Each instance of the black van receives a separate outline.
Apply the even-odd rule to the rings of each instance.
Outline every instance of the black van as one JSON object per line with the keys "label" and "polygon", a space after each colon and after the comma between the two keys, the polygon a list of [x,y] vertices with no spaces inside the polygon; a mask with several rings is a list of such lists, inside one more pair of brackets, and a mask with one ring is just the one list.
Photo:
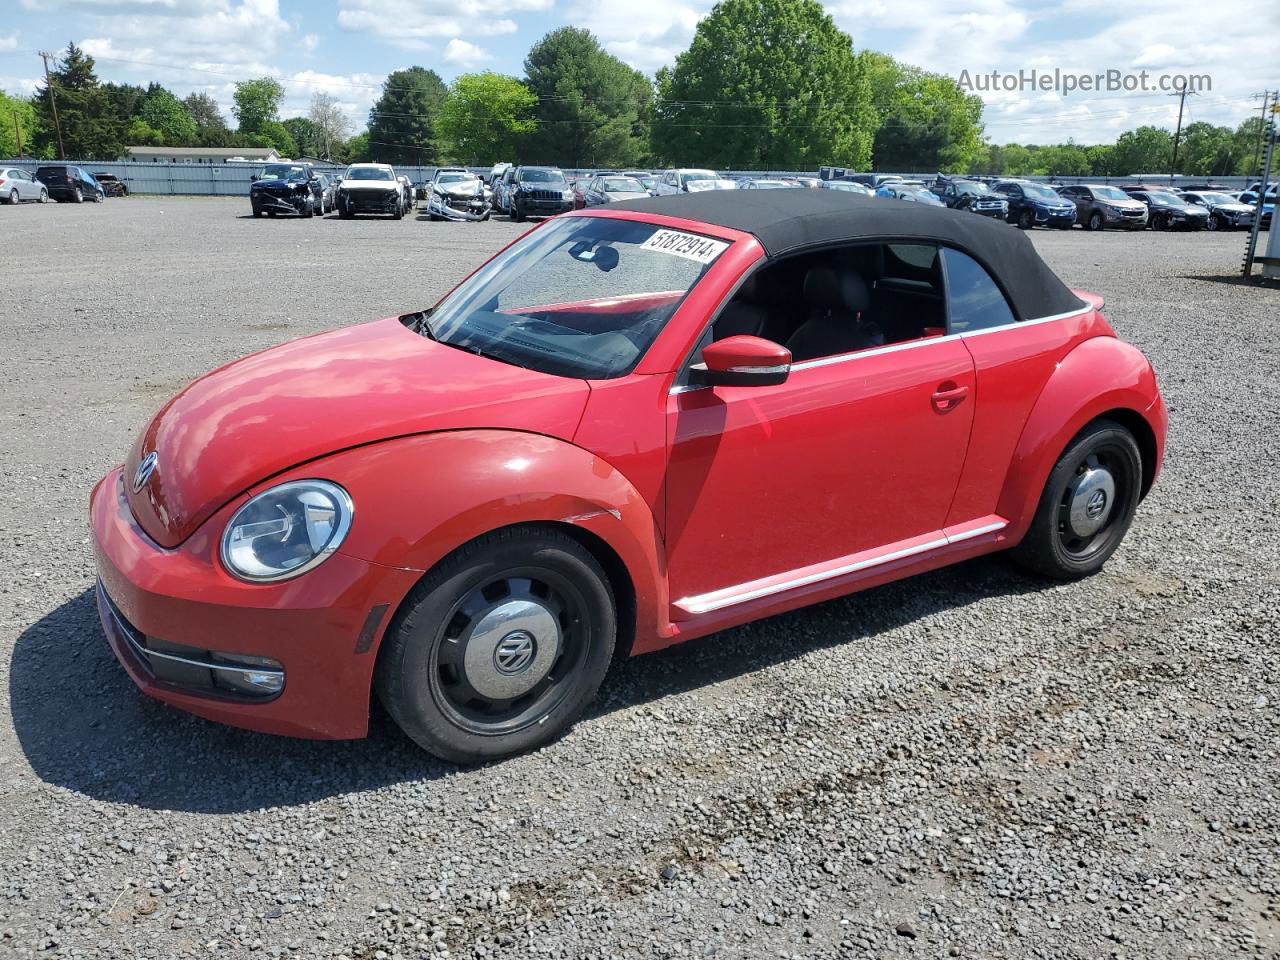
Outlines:
{"label": "black van", "polygon": [[34,177],[46,186],[49,196],[60,202],[65,201],[80,203],[87,199],[100,203],[105,197],[105,191],[95,178],[89,173],[76,166],[64,165],[39,166]]}

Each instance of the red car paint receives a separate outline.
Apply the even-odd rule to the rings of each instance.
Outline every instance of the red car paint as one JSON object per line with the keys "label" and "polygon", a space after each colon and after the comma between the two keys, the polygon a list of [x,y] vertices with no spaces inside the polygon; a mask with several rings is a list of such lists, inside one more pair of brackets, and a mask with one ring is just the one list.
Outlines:
{"label": "red car paint", "polygon": [[[1137,350],[1115,338],[1092,295],[1078,313],[965,335],[937,336],[798,365],[782,385],[673,391],[676,375],[712,315],[765,254],[753,236],[684,219],[596,209],[586,215],[640,220],[730,241],[629,376],[589,382],[533,372],[433,343],[392,318],[296,341],[231,364],[190,384],[158,413],[130,453],[92,492],[90,511],[101,582],[121,613],[143,633],[202,648],[273,657],[286,667],[285,690],[269,703],[242,703],[193,695],[156,682],[130,652],[108,607],[101,608],[108,638],[133,680],[149,695],[209,718],[265,732],[328,738],[356,738],[366,733],[373,664],[383,633],[421,574],[463,543],[500,527],[534,521],[570,525],[624,568],[634,597],[634,654],[1011,546],[1025,533],[1050,470],[1075,432],[1103,413],[1125,419],[1140,438],[1151,483],[1162,456],[1167,417],[1150,366]],[[305,575],[279,583],[247,584],[226,573],[217,554],[221,533],[235,510],[255,494],[286,480],[328,479],[348,490],[357,509],[350,533],[336,554]],[[123,481],[156,446],[167,454],[138,494]],[[387,610],[362,639],[375,610]]]}

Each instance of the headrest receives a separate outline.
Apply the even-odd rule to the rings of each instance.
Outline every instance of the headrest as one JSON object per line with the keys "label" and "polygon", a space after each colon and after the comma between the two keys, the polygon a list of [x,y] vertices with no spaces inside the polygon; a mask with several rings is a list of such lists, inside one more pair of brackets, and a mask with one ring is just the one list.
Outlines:
{"label": "headrest", "polygon": [[803,287],[804,299],[811,305],[832,308],[843,308],[856,312],[863,312],[869,304],[869,293],[864,279],[859,273],[848,271],[839,271],[828,265],[816,265],[807,272]]}

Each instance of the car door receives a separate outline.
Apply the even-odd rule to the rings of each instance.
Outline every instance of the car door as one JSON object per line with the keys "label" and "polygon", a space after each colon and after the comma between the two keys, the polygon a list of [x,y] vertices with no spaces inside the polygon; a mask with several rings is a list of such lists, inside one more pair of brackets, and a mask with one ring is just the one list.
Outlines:
{"label": "car door", "polygon": [[961,339],[933,336],[903,343],[795,363],[785,382],[774,386],[676,388],[667,403],[668,462],[665,535],[673,615],[683,619],[734,604],[766,578],[793,579],[888,557],[916,553],[945,543],[942,531],[963,469],[974,410],[974,364]]}

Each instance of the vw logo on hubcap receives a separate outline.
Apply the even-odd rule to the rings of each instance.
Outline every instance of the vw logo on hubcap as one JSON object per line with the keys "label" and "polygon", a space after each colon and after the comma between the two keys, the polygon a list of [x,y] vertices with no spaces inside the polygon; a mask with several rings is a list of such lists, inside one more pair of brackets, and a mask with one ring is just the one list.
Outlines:
{"label": "vw logo on hubcap", "polygon": [[535,657],[536,647],[533,636],[526,631],[517,630],[504,637],[494,649],[494,666],[499,673],[506,675],[518,674],[528,669]]}
{"label": "vw logo on hubcap", "polygon": [[1105,490],[1097,489],[1090,497],[1086,506],[1086,516],[1091,520],[1097,519],[1102,514],[1106,507],[1107,503],[1107,496]]}
{"label": "vw logo on hubcap", "polygon": [[156,469],[158,462],[158,451],[153,451],[141,460],[136,469],[133,479],[133,491],[136,493],[140,492]]}

